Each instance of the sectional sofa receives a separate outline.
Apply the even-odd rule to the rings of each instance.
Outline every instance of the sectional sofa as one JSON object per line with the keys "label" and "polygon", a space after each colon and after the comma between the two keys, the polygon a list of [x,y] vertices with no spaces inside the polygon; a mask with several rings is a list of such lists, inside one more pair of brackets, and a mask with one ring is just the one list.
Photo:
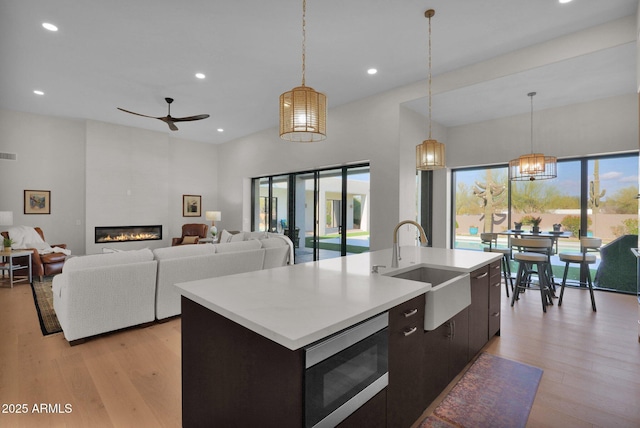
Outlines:
{"label": "sectional sofa", "polygon": [[293,244],[286,236],[277,234],[246,232],[240,232],[243,236],[242,240],[236,236],[234,242],[213,244],[188,245],[164,248],[114,252],[68,258],[61,273],[53,278],[53,298],[54,308],[66,339],[73,345],[82,342],[85,338],[124,328],[166,319],[180,314],[180,296],[174,287],[175,283],[285,266],[293,263]]}

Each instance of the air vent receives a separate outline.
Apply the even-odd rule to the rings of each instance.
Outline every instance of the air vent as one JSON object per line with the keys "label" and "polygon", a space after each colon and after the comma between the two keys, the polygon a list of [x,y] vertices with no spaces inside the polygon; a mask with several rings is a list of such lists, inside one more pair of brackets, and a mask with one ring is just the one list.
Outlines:
{"label": "air vent", "polygon": [[13,153],[8,153],[0,152],[0,159],[5,160],[13,160],[13,161],[17,160],[17,154]]}

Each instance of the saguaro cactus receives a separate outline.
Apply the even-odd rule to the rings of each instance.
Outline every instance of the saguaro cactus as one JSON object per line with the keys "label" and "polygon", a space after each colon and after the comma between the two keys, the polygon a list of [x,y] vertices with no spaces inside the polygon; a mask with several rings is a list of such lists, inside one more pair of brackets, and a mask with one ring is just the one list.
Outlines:
{"label": "saguaro cactus", "polygon": [[501,202],[505,195],[504,192],[506,188],[504,184],[499,184],[493,181],[490,168],[487,171],[487,179],[485,183],[476,182],[473,191],[474,195],[481,199],[484,211],[484,221],[483,232],[493,232],[494,216],[495,207]]}
{"label": "saguaro cactus", "polygon": [[[599,160],[596,159],[594,162],[594,170],[593,174],[594,178],[589,184],[589,205],[592,210],[594,231],[597,229],[597,215],[600,210],[600,205],[601,199],[606,195],[606,188],[600,191],[599,168]],[[585,236],[587,235],[585,232]]]}
{"label": "saguaro cactus", "polygon": [[600,191],[599,168],[599,160],[594,160],[594,180],[590,181],[589,196],[589,206],[591,207],[593,214],[599,213],[600,205],[600,199],[604,197],[607,189]]}

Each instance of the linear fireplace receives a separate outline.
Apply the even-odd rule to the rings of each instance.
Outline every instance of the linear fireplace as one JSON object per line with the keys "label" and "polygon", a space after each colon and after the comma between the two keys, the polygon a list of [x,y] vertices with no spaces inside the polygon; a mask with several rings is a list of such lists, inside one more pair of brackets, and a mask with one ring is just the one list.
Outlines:
{"label": "linear fireplace", "polygon": [[121,242],[136,241],[158,240],[162,240],[162,225],[154,225],[152,226],[119,226],[95,227],[95,243]]}

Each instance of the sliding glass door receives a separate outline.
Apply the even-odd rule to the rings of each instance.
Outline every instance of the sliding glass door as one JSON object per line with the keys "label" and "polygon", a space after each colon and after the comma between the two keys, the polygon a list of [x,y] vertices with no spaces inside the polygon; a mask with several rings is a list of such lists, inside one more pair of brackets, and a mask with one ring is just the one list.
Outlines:
{"label": "sliding glass door", "polygon": [[295,249],[296,263],[325,259],[369,250],[370,194],[369,165],[357,165],[294,173],[278,176],[254,178],[254,211],[253,226],[254,230],[267,230],[278,233],[284,233],[292,239]]}

